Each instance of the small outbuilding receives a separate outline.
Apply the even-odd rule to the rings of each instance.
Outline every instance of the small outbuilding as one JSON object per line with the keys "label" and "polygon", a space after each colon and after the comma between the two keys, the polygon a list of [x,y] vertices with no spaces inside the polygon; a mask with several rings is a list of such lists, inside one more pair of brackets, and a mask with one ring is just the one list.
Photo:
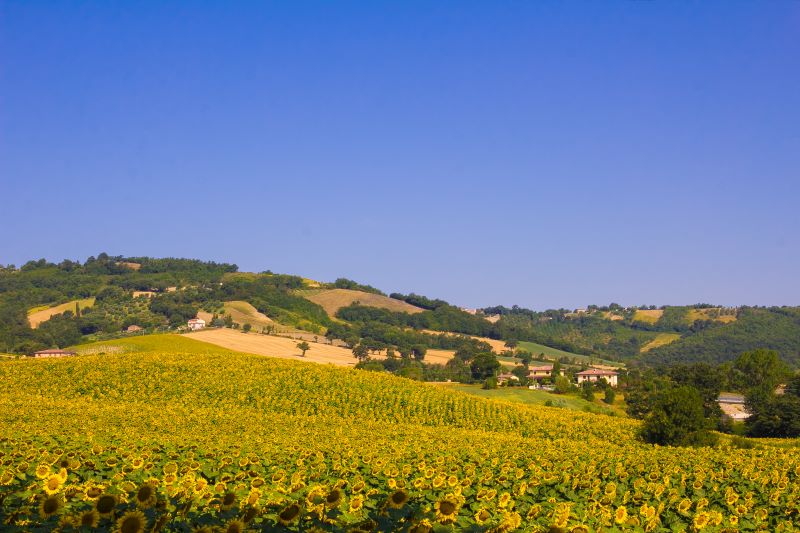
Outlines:
{"label": "small outbuilding", "polygon": [[130,333],[138,332],[143,330],[143,328],[137,325],[129,325],[126,329],[125,327],[125,332]]}

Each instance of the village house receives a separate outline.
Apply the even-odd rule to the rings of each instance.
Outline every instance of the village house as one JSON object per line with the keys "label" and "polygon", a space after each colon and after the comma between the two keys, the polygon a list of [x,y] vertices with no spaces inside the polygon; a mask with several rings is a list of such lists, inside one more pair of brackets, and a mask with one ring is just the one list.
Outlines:
{"label": "village house", "polygon": [[195,318],[188,320],[187,325],[190,330],[195,331],[205,328],[206,325],[206,321],[200,318]]}
{"label": "village house", "polygon": [[[550,365],[546,365],[529,367],[529,371],[528,378],[532,380],[540,381],[545,378],[552,378],[553,364]],[[563,375],[563,369],[559,374]]]}
{"label": "village house", "polygon": [[498,384],[504,384],[514,382],[519,382],[519,378],[515,375],[511,373],[502,373],[497,376],[497,380]]}
{"label": "village house", "polygon": [[71,356],[75,356],[77,352],[67,350],[57,349],[49,349],[45,350],[38,351],[33,354],[29,355],[29,357],[39,358],[60,357]]}
{"label": "village house", "polygon": [[591,368],[575,374],[579,386],[584,382],[588,381],[593,383],[597,382],[601,379],[605,379],[611,387],[617,387],[617,381],[618,373],[614,371],[603,369]]}
{"label": "village house", "polygon": [[129,325],[126,329],[125,327],[125,332],[130,333],[141,331],[143,328],[137,325]]}

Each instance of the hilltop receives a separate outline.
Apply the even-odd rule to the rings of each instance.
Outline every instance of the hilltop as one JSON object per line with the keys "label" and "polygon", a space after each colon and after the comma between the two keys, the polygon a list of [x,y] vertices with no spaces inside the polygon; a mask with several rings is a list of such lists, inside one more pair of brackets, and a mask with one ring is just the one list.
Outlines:
{"label": "hilltop", "polygon": [[120,336],[130,326],[144,333],[177,331],[192,317],[202,316],[210,325],[249,329],[351,350],[359,345],[375,355],[389,349],[408,355],[449,351],[442,364],[460,349],[473,353],[489,350],[501,355],[507,342],[516,343],[515,354],[581,366],[599,363],[657,366],[700,361],[719,363],[733,360],[743,352],[758,348],[774,349],[792,366],[800,365],[800,308],[729,308],[704,304],[688,306],[590,306],[586,309],[533,311],[515,306],[465,310],[443,300],[414,294],[385,293],[374,287],[343,278],[328,283],[288,274],[238,272],[237,265],[186,259],[112,256],[101,254],[82,263],[66,260],[56,264],[42,260],[29,262],[19,268],[0,268],[0,351],[21,353]]}

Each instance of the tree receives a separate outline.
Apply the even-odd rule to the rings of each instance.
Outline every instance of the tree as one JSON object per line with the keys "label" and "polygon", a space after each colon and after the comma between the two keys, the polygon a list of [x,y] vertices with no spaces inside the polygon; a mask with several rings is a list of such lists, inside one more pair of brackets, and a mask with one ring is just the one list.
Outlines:
{"label": "tree", "polygon": [[646,417],[640,432],[640,438],[646,442],[654,444],[677,446],[703,446],[712,445],[716,439],[707,429],[707,422],[704,416],[703,400],[698,391],[690,385],[670,388],[658,394],[651,410]]}
{"label": "tree", "polygon": [[559,394],[564,394],[568,392],[572,389],[572,385],[568,378],[564,376],[558,375],[555,379],[554,386],[555,384],[554,391]]}
{"label": "tree", "polygon": [[604,403],[611,405],[614,403],[616,395],[614,389],[610,386],[606,388],[604,397],[603,399]]}
{"label": "tree", "polygon": [[580,386],[581,388],[581,397],[590,402],[594,402],[594,392],[595,388],[594,384],[590,381],[587,380],[582,382]]}
{"label": "tree", "polygon": [[482,352],[475,356],[472,361],[470,367],[473,379],[477,381],[482,381],[489,377],[493,377],[496,371],[501,366],[494,353],[488,352]]}
{"label": "tree", "polygon": [[743,353],[733,364],[733,381],[739,390],[749,390],[755,388],[760,388],[771,393],[779,383],[791,375],[790,369],[779,357],[778,352],[771,350],[760,349]]}
{"label": "tree", "polygon": [[300,356],[305,357],[306,352],[310,349],[310,345],[305,341],[299,342],[296,346],[297,349],[301,350],[302,354]]}
{"label": "tree", "polygon": [[800,397],[790,394],[785,394],[780,396],[773,395],[764,401],[751,408],[751,416],[744,422],[748,435],[754,437],[793,438],[800,436]]}
{"label": "tree", "polygon": [[242,328],[245,333],[247,333],[252,329],[252,325],[249,323],[245,323]]}
{"label": "tree", "polygon": [[519,341],[518,341],[514,339],[510,339],[505,342],[504,346],[507,348],[513,353],[519,344]]}
{"label": "tree", "polygon": [[411,347],[411,354],[413,355],[414,359],[418,361],[422,361],[426,354],[428,348],[424,345],[418,344]]}
{"label": "tree", "polygon": [[353,347],[352,351],[356,359],[357,359],[361,362],[369,358],[369,351],[367,347],[360,343]]}

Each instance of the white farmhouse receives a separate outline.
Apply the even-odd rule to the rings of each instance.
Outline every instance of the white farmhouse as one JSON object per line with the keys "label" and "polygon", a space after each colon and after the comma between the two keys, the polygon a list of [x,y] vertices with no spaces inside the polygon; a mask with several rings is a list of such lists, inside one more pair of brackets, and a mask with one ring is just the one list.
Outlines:
{"label": "white farmhouse", "polygon": [[603,378],[613,387],[617,387],[617,381],[618,373],[613,371],[602,369],[592,368],[575,374],[579,385],[586,381],[592,382],[596,382]]}
{"label": "white farmhouse", "polygon": [[200,318],[195,318],[188,320],[187,325],[190,330],[195,331],[205,328],[206,325],[206,321]]}

